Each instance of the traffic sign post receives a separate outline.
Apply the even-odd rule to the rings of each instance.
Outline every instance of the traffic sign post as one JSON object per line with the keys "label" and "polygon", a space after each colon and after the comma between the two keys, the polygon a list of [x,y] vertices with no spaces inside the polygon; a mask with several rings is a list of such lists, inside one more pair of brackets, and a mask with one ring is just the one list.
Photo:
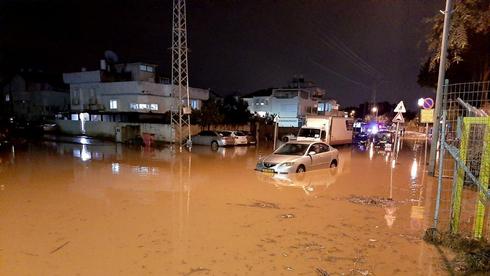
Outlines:
{"label": "traffic sign post", "polygon": [[425,109],[432,109],[434,106],[434,100],[431,98],[424,98],[424,101],[422,107]]}
{"label": "traffic sign post", "polygon": [[395,109],[394,108],[394,112],[399,113],[406,113],[406,111],[403,101],[400,101],[397,105]]}
{"label": "traffic sign post", "polygon": [[[420,110],[420,123],[425,123],[425,139],[424,156],[424,160],[426,160],[427,152],[428,142],[429,136],[428,138],[429,123],[433,123],[434,115],[434,109],[431,108],[435,105],[433,99],[429,98],[424,98],[424,102],[422,106],[423,108],[425,108]],[[424,161],[424,165],[425,163],[427,161]]]}
{"label": "traffic sign post", "polygon": [[406,122],[404,120],[404,118],[401,112],[400,112],[393,118],[392,122],[397,123],[402,123]]}
{"label": "traffic sign post", "polygon": [[420,123],[433,123],[433,119],[434,109],[421,109],[420,112]]}
{"label": "traffic sign post", "polygon": [[395,109],[395,112],[398,112],[396,116],[393,118],[392,122],[397,124],[396,125],[395,143],[394,145],[397,157],[398,155],[399,145],[400,141],[399,132],[399,124],[405,122],[402,113],[402,110],[404,110],[403,112],[406,112],[405,108],[403,104],[403,101],[401,101]]}

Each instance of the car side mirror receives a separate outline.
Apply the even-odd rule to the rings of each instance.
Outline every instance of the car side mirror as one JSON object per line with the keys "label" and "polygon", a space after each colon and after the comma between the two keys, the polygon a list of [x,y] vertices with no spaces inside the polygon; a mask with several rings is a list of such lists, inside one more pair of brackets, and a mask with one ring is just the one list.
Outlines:
{"label": "car side mirror", "polygon": [[317,153],[315,151],[311,151],[307,154],[310,155],[314,155]]}

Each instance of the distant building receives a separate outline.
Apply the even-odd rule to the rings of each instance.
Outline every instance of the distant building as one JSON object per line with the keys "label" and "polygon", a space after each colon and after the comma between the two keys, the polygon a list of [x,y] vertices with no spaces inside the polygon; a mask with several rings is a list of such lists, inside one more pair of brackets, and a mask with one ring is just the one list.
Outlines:
{"label": "distant building", "polygon": [[287,88],[272,88],[260,90],[242,97],[248,104],[249,111],[260,116],[265,116],[266,114],[279,116],[279,126],[286,127],[298,127],[302,125],[306,116],[311,115],[326,114],[338,110],[339,106],[335,100],[325,98],[326,94],[325,90],[318,87],[309,82],[305,82],[303,78],[296,78],[296,76]]}
{"label": "distant building", "polygon": [[27,70],[18,73],[14,75],[1,85],[0,90],[0,107],[4,117],[8,117],[14,121],[26,122],[52,120],[55,118],[55,114],[69,110],[69,97],[68,86],[62,82],[61,75],[57,74],[50,74],[42,72]]}
{"label": "distant building", "polygon": [[[57,123],[62,131],[73,135],[83,135],[112,138],[119,142],[130,142],[135,139],[142,138],[147,142],[151,140],[172,141],[174,134],[169,123],[170,119],[169,112],[175,99],[172,95],[173,86],[168,79],[159,78],[156,73],[157,66],[153,64],[140,62],[119,64],[107,64],[105,60],[101,60],[99,69],[90,71],[83,69],[79,72],[63,73],[63,81],[70,86],[70,112],[63,115]],[[209,99],[209,90],[195,88],[189,87],[190,107],[194,109],[201,109],[203,101]]]}
{"label": "distant building", "polygon": [[[93,71],[83,71],[63,74],[63,81],[70,85],[70,107],[74,118],[81,113],[89,113],[89,120],[94,120],[123,121],[128,117],[139,119],[148,118],[147,114],[163,114],[169,111],[174,99],[171,95],[173,86],[167,81],[162,81],[156,77],[156,65],[141,62],[125,64],[106,65],[102,60],[100,69]],[[194,109],[200,109],[203,101],[209,98],[209,90],[190,87],[190,106]]]}

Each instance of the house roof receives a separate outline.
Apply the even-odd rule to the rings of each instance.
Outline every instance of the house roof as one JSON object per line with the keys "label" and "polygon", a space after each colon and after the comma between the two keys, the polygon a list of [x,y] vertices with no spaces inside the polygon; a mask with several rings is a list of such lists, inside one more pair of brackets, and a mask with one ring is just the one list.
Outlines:
{"label": "house roof", "polygon": [[261,97],[271,96],[274,88],[266,88],[268,89],[264,89],[258,90],[249,94],[242,96],[242,98],[246,98]]}

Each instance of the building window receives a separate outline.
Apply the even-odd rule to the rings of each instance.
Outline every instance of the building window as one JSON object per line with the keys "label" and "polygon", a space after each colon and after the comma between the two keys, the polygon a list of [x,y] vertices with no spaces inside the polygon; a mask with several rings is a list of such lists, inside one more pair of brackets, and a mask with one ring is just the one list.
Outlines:
{"label": "building window", "polygon": [[158,104],[150,104],[150,110],[155,111],[159,110],[158,109]]}
{"label": "building window", "polygon": [[190,102],[191,108],[196,109],[198,109],[198,100],[191,100]]}
{"label": "building window", "polygon": [[90,115],[90,121],[102,121],[102,119],[101,115],[97,114],[92,114],[94,115]]}
{"label": "building window", "polygon": [[7,94],[5,96],[5,102],[9,102],[10,100],[10,96],[11,95]]}
{"label": "building window", "polygon": [[130,103],[130,110],[138,110],[138,104],[136,103]]}
{"label": "building window", "polygon": [[72,95],[72,97],[71,101],[73,105],[79,105],[80,103],[80,90],[78,89],[74,89]]}
{"label": "building window", "polygon": [[94,88],[90,88],[89,91],[89,104],[93,104],[92,105],[97,103],[95,92],[95,89]]}
{"label": "building window", "polygon": [[116,100],[110,100],[110,109],[115,110],[113,109],[118,109],[118,101]]}
{"label": "building window", "polygon": [[139,67],[141,72],[142,71],[153,73],[154,72],[154,68],[153,66],[141,64]]}
{"label": "building window", "polygon": [[317,110],[318,112],[322,112],[325,111],[325,103],[319,103],[318,106]]}

